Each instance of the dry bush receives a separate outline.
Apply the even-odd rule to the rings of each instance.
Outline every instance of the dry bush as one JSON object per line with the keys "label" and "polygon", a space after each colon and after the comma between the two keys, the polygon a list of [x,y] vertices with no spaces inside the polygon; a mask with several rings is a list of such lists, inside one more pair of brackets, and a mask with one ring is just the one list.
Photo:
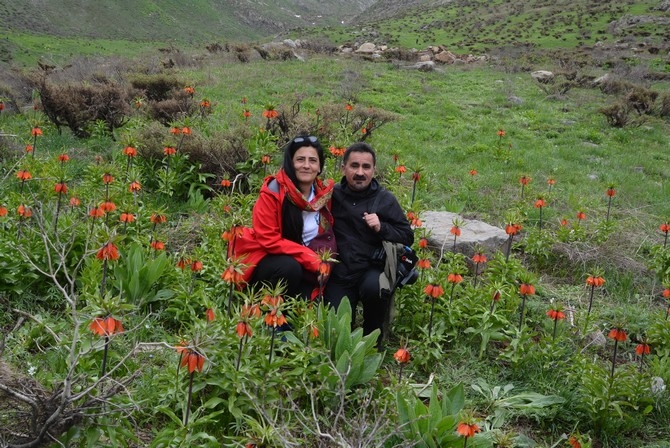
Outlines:
{"label": "dry bush", "polygon": [[660,101],[659,115],[662,117],[670,117],[670,93],[666,93],[661,96]]}
{"label": "dry bush", "polygon": [[336,46],[329,42],[320,40],[313,41],[300,41],[300,48],[306,50],[310,51],[314,53],[330,55],[337,53],[338,49]]}
{"label": "dry bush", "polygon": [[636,111],[640,115],[649,114],[652,112],[656,98],[658,97],[658,93],[641,87],[637,87],[626,95],[624,100],[628,106]]}
{"label": "dry bush", "polygon": [[70,83],[66,84],[55,84],[47,80],[46,75],[41,75],[36,78],[36,87],[39,93],[44,113],[60,132],[62,126],[67,126],[76,137],[85,138],[91,135],[90,129],[96,121],[103,121],[112,135],[114,130],[123,126],[131,113],[130,104],[132,94],[126,86],[111,82],[79,84]]}
{"label": "dry bush", "polygon": [[616,103],[609,106],[606,106],[599,109],[599,112],[605,116],[609,125],[613,127],[622,128],[630,123],[629,111],[627,106],[622,103]]}
{"label": "dry bush", "polygon": [[620,94],[624,94],[631,91],[637,87],[636,85],[630,82],[613,77],[607,77],[599,86],[602,93],[613,95]]}
{"label": "dry bush", "polygon": [[166,126],[176,121],[192,115],[198,110],[191,96],[184,92],[179,91],[174,93],[174,97],[159,101],[150,101],[148,104],[149,113],[151,118]]}
{"label": "dry bush", "polygon": [[136,74],[129,77],[129,81],[134,88],[142,91],[144,96],[150,101],[160,101],[165,100],[171,97],[175,91],[181,90],[185,83],[174,76],[163,74],[148,75],[142,74]]}
{"label": "dry bush", "polygon": [[284,46],[277,45],[275,46],[268,46],[264,47],[260,46],[255,46],[254,48],[258,53],[262,59],[272,61],[286,61],[291,60],[297,58],[294,52],[291,48]]}
{"label": "dry bush", "polygon": [[383,52],[383,56],[387,59],[391,60],[402,61],[414,62],[418,60],[418,52],[410,50],[398,48],[387,49],[387,50]]}

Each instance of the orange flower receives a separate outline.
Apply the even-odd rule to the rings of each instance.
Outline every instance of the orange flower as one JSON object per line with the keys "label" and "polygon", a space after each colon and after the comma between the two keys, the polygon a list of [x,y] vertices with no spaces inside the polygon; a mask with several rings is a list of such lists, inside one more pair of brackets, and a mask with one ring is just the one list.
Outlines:
{"label": "orange flower", "polygon": [[43,134],[42,130],[38,127],[33,127],[31,131],[31,135],[35,137],[38,136],[42,136]]}
{"label": "orange flower", "polygon": [[191,263],[190,268],[192,272],[198,272],[202,271],[203,267],[203,265],[202,261],[198,260],[195,260]]}
{"label": "orange flower", "polygon": [[548,178],[547,180],[547,184],[551,186],[553,186],[555,183],[556,182],[555,179],[551,178]]}
{"label": "orange flower", "polygon": [[211,322],[215,320],[215,313],[213,309],[212,308],[208,308],[205,313],[206,318],[208,322]]}
{"label": "orange flower", "polygon": [[200,106],[204,109],[208,109],[211,107],[211,103],[209,100],[205,99],[203,99],[202,101],[201,99]]}
{"label": "orange flower", "polygon": [[54,191],[59,194],[66,194],[68,190],[66,185],[65,182],[59,182],[61,183],[56,183],[54,186]]}
{"label": "orange flower", "polygon": [[31,209],[23,204],[20,204],[17,209],[17,212],[21,218],[29,218],[33,215]]}
{"label": "orange flower", "polygon": [[165,215],[153,213],[150,218],[151,223],[155,224],[159,224],[167,222],[166,221],[166,217]]}
{"label": "orange flower", "polygon": [[428,259],[419,259],[416,266],[422,269],[430,269],[431,267],[430,260]]}
{"label": "orange flower", "polygon": [[319,265],[317,273],[321,276],[329,276],[331,271],[331,263],[322,261]]}
{"label": "orange flower", "polygon": [[353,109],[353,107],[351,103],[348,103],[345,105],[345,109],[348,111],[352,111]]}
{"label": "orange flower", "polygon": [[33,177],[32,176],[29,171],[25,170],[20,170],[16,173],[16,177],[21,181],[24,182],[31,179]]}
{"label": "orange flower", "polygon": [[549,317],[553,320],[558,320],[565,319],[565,314],[561,310],[555,309],[551,309],[546,312],[546,313],[548,317]]}
{"label": "orange flower", "polygon": [[271,161],[271,156],[267,154],[264,154],[261,159],[261,163],[266,165],[270,163]]}
{"label": "orange flower", "polygon": [[150,243],[150,247],[157,251],[165,250],[165,246],[163,242],[159,240],[154,240]]}
{"label": "orange flower", "polygon": [[479,173],[478,172],[476,169],[471,169],[469,172],[470,175],[474,177],[475,176]]}
{"label": "orange flower", "polygon": [[586,280],[586,284],[590,286],[600,287],[601,286],[605,283],[605,279],[603,277],[597,276],[588,276]]}
{"label": "orange flower", "polygon": [[541,208],[545,206],[546,204],[545,200],[541,198],[539,198],[535,201],[534,206],[536,208]]}
{"label": "orange flower", "polygon": [[668,298],[670,298],[670,288],[665,288],[662,293],[662,296],[667,299]]}
{"label": "orange flower", "polygon": [[427,248],[428,246],[428,240],[425,238],[421,238],[418,243],[418,246],[421,248]]}
{"label": "orange flower", "polygon": [[195,89],[194,88],[190,86],[186,86],[184,89],[184,92],[190,95],[193,95],[195,93]]}
{"label": "orange flower", "polygon": [[115,204],[111,201],[106,201],[102,203],[101,203],[99,207],[99,209],[103,211],[104,213],[108,213],[113,211],[117,208]]}
{"label": "orange flower", "polygon": [[399,165],[395,167],[395,171],[401,174],[405,173],[407,170],[405,166],[403,165]]}
{"label": "orange flower", "polygon": [[222,273],[221,277],[224,281],[228,283],[239,284],[244,281],[242,274],[232,265],[231,265]]}
{"label": "orange flower", "polygon": [[132,182],[131,182],[128,188],[128,191],[132,193],[135,193],[141,190],[141,185],[138,181],[134,181]]}
{"label": "orange flower", "polygon": [[79,199],[76,197],[71,197],[69,202],[71,207],[77,207],[82,204],[81,203],[80,199]]}
{"label": "orange flower", "polygon": [[478,252],[473,255],[472,260],[475,263],[483,263],[487,262],[487,259],[486,255],[481,252]]}
{"label": "orange flower", "polygon": [[97,207],[93,207],[90,211],[88,216],[94,219],[104,216],[104,211]]}
{"label": "orange flower", "polygon": [[135,216],[131,213],[125,212],[120,214],[120,221],[124,223],[131,223],[135,221]]}
{"label": "orange flower", "polygon": [[181,133],[184,135],[191,135],[192,131],[190,127],[184,127],[181,129]]}
{"label": "orange flower", "polygon": [[571,436],[568,441],[572,448],[581,448],[582,446],[578,439],[574,436]]}
{"label": "orange flower", "polygon": [[111,316],[103,318],[99,317],[95,318],[89,326],[89,329],[95,334],[101,336],[110,336],[116,333],[123,333],[124,329],[121,321],[118,320]]}
{"label": "orange flower", "polygon": [[411,357],[409,352],[406,348],[401,348],[397,350],[393,356],[396,361],[401,364],[405,364],[409,362]]}
{"label": "orange flower", "polygon": [[190,260],[188,258],[180,257],[180,258],[176,264],[176,267],[180,268],[183,271],[186,267],[186,266],[190,264]]}
{"label": "orange flower", "polygon": [[241,311],[241,315],[243,318],[247,318],[252,317],[259,318],[261,315],[261,310],[259,305],[257,304],[248,305],[250,304],[244,304],[242,307]]}
{"label": "orange flower", "polygon": [[636,354],[641,356],[644,355],[649,355],[650,353],[650,345],[645,343],[641,343],[637,345],[635,350]]}
{"label": "orange flower", "polygon": [[492,295],[492,300],[493,302],[497,302],[500,300],[501,296],[501,291],[499,290],[495,290]]}
{"label": "orange flower", "polygon": [[221,186],[224,187],[230,187],[232,184],[230,180],[228,179],[223,179],[221,182]]}
{"label": "orange flower", "polygon": [[286,320],[279,310],[273,309],[266,315],[265,320],[266,325],[274,327],[282,326],[288,322]]}
{"label": "orange flower", "polygon": [[577,219],[581,221],[582,220],[586,219],[586,216],[584,212],[582,211],[578,211],[577,216],[576,214]]}
{"label": "orange flower", "polygon": [[434,299],[436,299],[440,297],[444,294],[444,291],[441,285],[437,284],[428,284],[424,289],[424,293],[425,293],[430,297]]}
{"label": "orange flower", "polygon": [[522,283],[519,288],[519,294],[523,296],[535,295],[536,291],[534,286],[530,284]]}
{"label": "orange flower", "polygon": [[562,218],[560,222],[560,224],[563,228],[564,227],[568,225],[568,220],[566,218]]}
{"label": "orange flower", "polygon": [[224,231],[221,236],[222,239],[226,241],[232,242],[235,237],[240,237],[242,236],[244,231],[242,226],[232,226],[230,230],[228,231]]}
{"label": "orange flower", "polygon": [[463,276],[457,273],[449,273],[447,277],[447,281],[454,284],[457,284],[463,281]]}
{"label": "orange flower", "polygon": [[238,321],[236,328],[236,332],[239,338],[242,338],[246,336],[251,337],[253,334],[252,328],[249,323],[248,323],[244,321],[240,321],[239,323]]}
{"label": "orange flower", "polygon": [[344,147],[340,147],[330,146],[329,149],[330,153],[334,156],[337,157],[342,157],[346,149]]}
{"label": "orange flower", "polygon": [[167,146],[163,148],[164,155],[169,156],[174,155],[176,152],[176,148],[169,146]]}
{"label": "orange flower", "polygon": [[25,152],[27,153],[31,153],[33,150],[34,149],[32,145],[30,144],[26,144],[25,148]]}
{"label": "orange flower", "polygon": [[251,112],[247,109],[244,109],[242,113],[242,115],[245,120],[252,116]]}
{"label": "orange flower", "polygon": [[102,179],[103,179],[103,183],[108,185],[108,184],[112,183],[114,179],[112,175],[109,173],[104,173]]}
{"label": "orange flower", "polygon": [[461,230],[459,226],[455,225],[451,227],[450,232],[451,234],[457,236],[455,237],[461,236]]}
{"label": "orange flower", "polygon": [[63,153],[58,156],[58,160],[63,163],[70,161],[68,160],[70,159],[68,154]]}
{"label": "orange flower", "polygon": [[457,427],[457,432],[459,435],[467,438],[472,437],[477,433],[482,430],[475,424],[469,424],[461,421]]}
{"label": "orange flower", "polygon": [[179,135],[181,133],[181,129],[177,127],[171,127],[170,132],[171,134],[175,135]]}
{"label": "orange flower", "polygon": [[523,175],[519,180],[519,182],[523,185],[528,185],[532,179],[529,177],[525,175]]}
{"label": "orange flower", "polygon": [[507,224],[505,230],[506,234],[513,236],[517,234],[521,227],[517,224]]}
{"label": "orange flower", "polygon": [[277,117],[279,115],[277,111],[271,108],[267,108],[269,109],[265,109],[262,113],[262,116],[268,119],[273,119]]}
{"label": "orange flower", "polygon": [[416,182],[420,181],[421,176],[420,172],[416,171],[412,173],[412,179],[415,183]]}
{"label": "orange flower", "polygon": [[497,135],[500,137],[502,137],[506,135],[506,132],[501,128],[497,131]]}
{"label": "orange flower", "polygon": [[627,340],[627,335],[623,329],[619,328],[615,328],[609,331],[608,337],[617,341],[622,342]]}
{"label": "orange flower", "polygon": [[610,186],[606,191],[606,195],[610,197],[611,197],[615,196],[616,192],[615,188],[612,186]]}
{"label": "orange flower", "polygon": [[119,259],[119,255],[118,248],[111,242],[107,242],[109,243],[104,244],[101,249],[100,248],[96,255],[96,258],[102,260],[108,260],[113,261]]}
{"label": "orange flower", "polygon": [[128,146],[124,148],[123,152],[126,156],[131,157],[135,157],[137,154],[137,149],[131,146]]}
{"label": "orange flower", "polygon": [[4,206],[0,206],[0,217],[4,217],[7,216],[8,212],[8,209]]}
{"label": "orange flower", "polygon": [[204,365],[204,356],[193,350],[188,349],[186,353],[182,358],[181,365],[182,367],[187,366],[189,373],[193,373],[197,368],[198,372],[202,372]]}
{"label": "orange flower", "polygon": [[667,234],[670,232],[670,222],[668,222],[661,224],[659,227],[660,231]]}

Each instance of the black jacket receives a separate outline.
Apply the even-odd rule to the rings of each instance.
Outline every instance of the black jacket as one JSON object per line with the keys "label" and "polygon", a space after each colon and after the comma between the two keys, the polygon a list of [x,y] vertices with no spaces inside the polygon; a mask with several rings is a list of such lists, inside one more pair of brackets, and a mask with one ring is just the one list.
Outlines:
{"label": "black jacket", "polygon": [[[349,189],[344,177],[339,184],[335,185],[333,192],[332,211],[334,222],[334,229],[339,253],[338,258],[343,266],[337,266],[337,271],[343,273],[345,277],[354,277],[359,275],[373,264],[371,257],[375,250],[382,248],[382,239],[411,246],[414,240],[414,234],[402,208],[393,194],[378,184],[377,179],[373,179],[368,189],[360,192]],[[364,212],[377,213],[381,224],[381,229],[378,233],[369,228],[363,218]],[[376,210],[372,210],[376,195],[381,195]]]}

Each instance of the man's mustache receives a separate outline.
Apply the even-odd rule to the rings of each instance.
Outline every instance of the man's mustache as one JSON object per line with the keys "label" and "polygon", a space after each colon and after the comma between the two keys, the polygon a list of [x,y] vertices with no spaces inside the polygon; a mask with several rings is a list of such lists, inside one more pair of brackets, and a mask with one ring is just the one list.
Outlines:
{"label": "man's mustache", "polygon": [[353,179],[356,180],[366,180],[366,177],[364,176],[354,176]]}

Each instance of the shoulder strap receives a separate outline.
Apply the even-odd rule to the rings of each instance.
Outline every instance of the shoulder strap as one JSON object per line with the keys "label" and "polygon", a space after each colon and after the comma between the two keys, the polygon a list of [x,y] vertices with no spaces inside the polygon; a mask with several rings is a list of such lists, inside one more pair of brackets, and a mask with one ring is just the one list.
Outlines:
{"label": "shoulder strap", "polygon": [[378,208],[379,202],[381,198],[383,190],[381,186],[380,186],[378,191],[375,197],[371,207],[367,212],[371,214],[376,213],[376,212]]}

